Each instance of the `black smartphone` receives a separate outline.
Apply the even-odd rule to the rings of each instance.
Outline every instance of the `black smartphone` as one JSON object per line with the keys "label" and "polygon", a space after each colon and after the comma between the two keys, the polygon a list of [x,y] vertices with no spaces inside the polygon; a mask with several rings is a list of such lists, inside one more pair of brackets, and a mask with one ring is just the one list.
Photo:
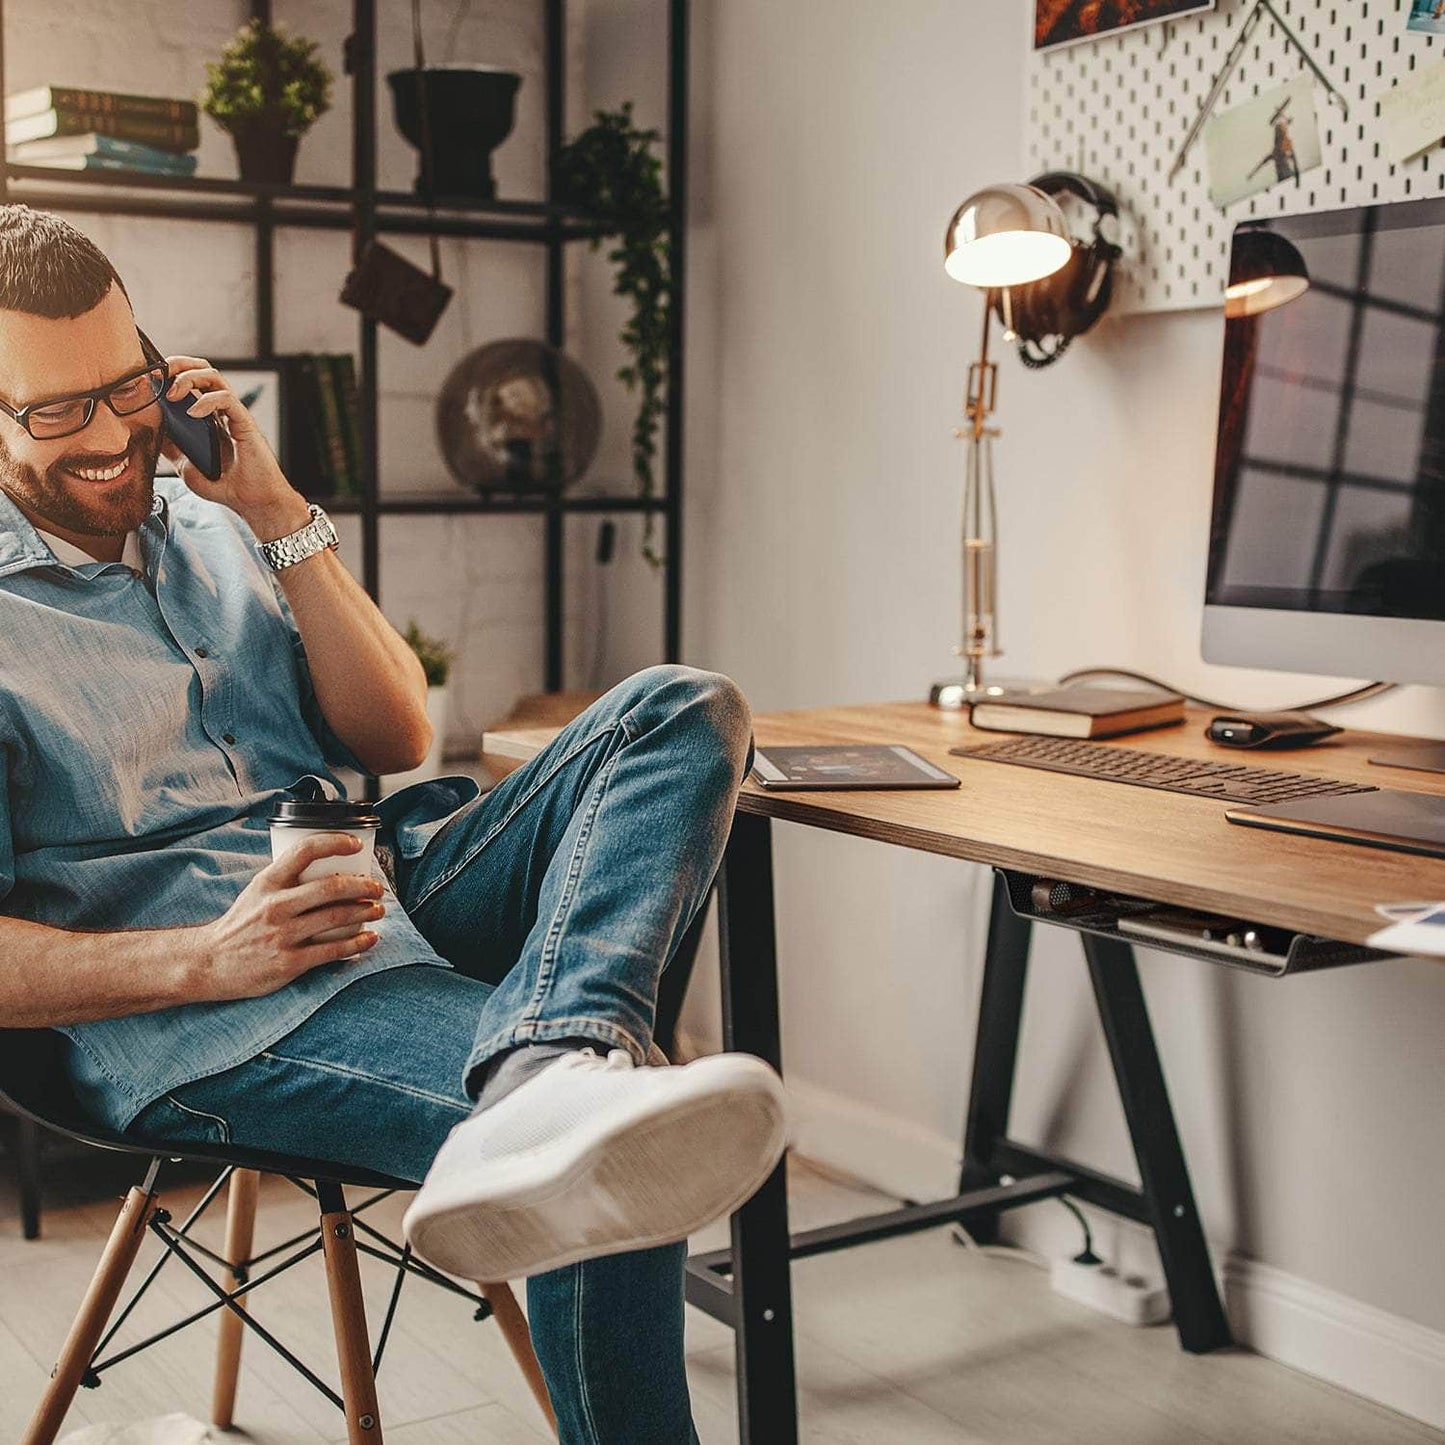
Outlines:
{"label": "black smartphone", "polygon": [[[221,423],[214,416],[196,417],[189,415],[187,409],[195,399],[195,393],[175,402],[162,395],[160,401],[164,434],[208,480],[217,481],[221,475],[224,455]],[[148,361],[162,361],[162,353],[138,326],[137,332]]]}
{"label": "black smartphone", "polygon": [[223,440],[219,421],[213,416],[196,417],[188,414],[187,409],[197,395],[193,393],[178,401],[161,397],[164,433],[203,476],[212,481],[219,480],[222,470]]}

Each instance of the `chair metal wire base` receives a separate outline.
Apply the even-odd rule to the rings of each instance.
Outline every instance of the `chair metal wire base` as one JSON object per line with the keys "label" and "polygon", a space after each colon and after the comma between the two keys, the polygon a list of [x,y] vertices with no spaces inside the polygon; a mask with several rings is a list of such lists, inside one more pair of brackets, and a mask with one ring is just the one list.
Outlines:
{"label": "chair metal wire base", "polygon": [[[228,1310],[342,1411],[346,1409],[342,1397],[252,1314],[240,1301],[323,1249],[320,1224],[239,1262],[228,1261],[189,1235],[233,1175],[234,1166],[225,1168],[181,1224],[173,1228],[170,1212],[160,1207],[151,1214],[148,1227],[164,1250],[125,1302],[99,1342],[81,1382],[82,1388],[98,1388],[104,1372],[222,1309]],[[480,1322],[492,1316],[492,1304],[479,1292],[470,1290],[415,1258],[409,1245],[401,1244],[357,1217],[396,1191],[380,1190],[348,1209],[340,1186],[331,1182],[314,1186],[289,1174],[281,1177],[317,1201],[322,1214],[348,1213],[356,1235],[365,1235],[368,1242],[355,1238],[356,1250],[395,1267],[396,1274],[372,1360],[373,1373],[380,1368],[406,1278],[414,1275],[467,1300],[474,1307],[473,1320]],[[211,1302],[141,1340],[107,1356],[106,1351],[142,1299],[172,1260],[179,1261],[213,1296]],[[201,1264],[204,1259],[229,1273],[235,1286],[228,1290]],[[147,1180],[147,1192],[153,1194],[160,1161],[155,1160]],[[282,1255],[280,1262],[257,1276],[255,1268]]]}

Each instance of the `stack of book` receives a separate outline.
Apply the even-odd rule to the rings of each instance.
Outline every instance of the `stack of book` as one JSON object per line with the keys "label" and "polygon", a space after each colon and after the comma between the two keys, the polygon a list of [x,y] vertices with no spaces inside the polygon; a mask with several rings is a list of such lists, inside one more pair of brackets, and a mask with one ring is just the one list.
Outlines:
{"label": "stack of book", "polygon": [[7,97],[5,104],[5,136],[9,162],[71,170],[113,170],[186,177],[194,173],[199,135],[197,106],[193,101],[44,85]]}
{"label": "stack of book", "polygon": [[353,355],[304,353],[279,357],[283,394],[287,402],[283,467],[292,483],[309,496],[355,497],[361,490],[361,436],[356,368]]}

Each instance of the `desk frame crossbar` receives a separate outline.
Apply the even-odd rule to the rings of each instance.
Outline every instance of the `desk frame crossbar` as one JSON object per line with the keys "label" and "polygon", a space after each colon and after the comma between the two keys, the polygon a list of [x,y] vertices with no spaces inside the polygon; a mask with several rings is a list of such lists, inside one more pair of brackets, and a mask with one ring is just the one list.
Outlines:
{"label": "desk frame crossbar", "polygon": [[[1232,1343],[1192,1190],[1132,949],[1120,939],[1081,933],[1085,956],[1143,1186],[1139,1188],[1008,1139],[1032,922],[1010,907],[1007,873],[995,874],[959,1187],[953,1198],[905,1207],[790,1236],[783,1165],[731,1219],[731,1248],[691,1256],[686,1275],[687,1300],[735,1329],[740,1445],[796,1445],[797,1425],[790,1261],[960,1221],[981,1241],[995,1240],[1002,1211],[1065,1194],[1149,1225],[1156,1236],[1182,1348],[1206,1352]],[[741,811],[736,815],[719,879],[719,943],[724,1046],[758,1055],[782,1071],[770,819]]]}

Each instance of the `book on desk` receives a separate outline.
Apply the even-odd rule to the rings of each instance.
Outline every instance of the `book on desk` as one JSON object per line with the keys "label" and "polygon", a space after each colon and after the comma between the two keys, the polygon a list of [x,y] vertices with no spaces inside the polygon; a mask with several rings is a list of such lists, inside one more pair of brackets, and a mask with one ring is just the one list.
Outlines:
{"label": "book on desk", "polygon": [[974,703],[969,716],[973,726],[980,729],[1084,739],[1102,738],[1177,724],[1185,719],[1185,700],[1180,694],[1161,691],[1078,686],[1057,688],[1050,691],[1003,696]]}

